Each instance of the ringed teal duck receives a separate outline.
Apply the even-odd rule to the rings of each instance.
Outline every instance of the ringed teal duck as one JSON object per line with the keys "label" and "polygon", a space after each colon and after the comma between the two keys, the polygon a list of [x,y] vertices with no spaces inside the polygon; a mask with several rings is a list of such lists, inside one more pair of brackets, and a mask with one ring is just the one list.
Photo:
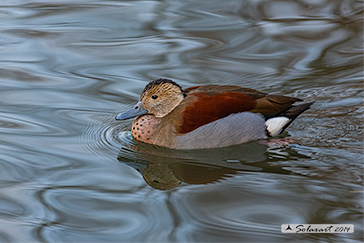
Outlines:
{"label": "ringed teal duck", "polygon": [[298,98],[279,95],[270,95],[253,89],[230,85],[210,85],[194,86],[183,90],[178,84],[168,79],[157,79],[147,84],[142,93],[139,102],[130,110],[116,116],[116,120],[124,120],[136,117],[132,125],[132,135],[135,139],[146,143],[174,149],[200,149],[226,147],[260,139],[264,139],[278,135],[288,127],[294,119],[311,106],[313,102],[293,106],[294,102],[304,101]]}

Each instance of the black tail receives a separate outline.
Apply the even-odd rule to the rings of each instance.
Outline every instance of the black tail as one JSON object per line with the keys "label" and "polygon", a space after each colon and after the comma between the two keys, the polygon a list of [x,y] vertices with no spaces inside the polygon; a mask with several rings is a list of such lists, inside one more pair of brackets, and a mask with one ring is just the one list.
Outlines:
{"label": "black tail", "polygon": [[314,102],[311,102],[302,104],[292,106],[288,109],[274,116],[277,117],[286,117],[290,119],[288,123],[282,128],[281,132],[283,132],[298,116],[305,111],[309,109]]}
{"label": "black tail", "polygon": [[310,108],[310,106],[315,102],[309,102],[311,103],[306,103],[293,106],[275,115],[268,118],[266,118],[266,133],[268,137],[276,136],[283,132],[299,115],[305,111]]}

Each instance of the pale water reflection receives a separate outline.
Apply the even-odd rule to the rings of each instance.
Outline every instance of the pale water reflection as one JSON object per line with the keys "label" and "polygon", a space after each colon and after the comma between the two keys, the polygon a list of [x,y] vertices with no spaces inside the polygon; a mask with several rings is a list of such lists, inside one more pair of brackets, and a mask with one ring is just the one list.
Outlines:
{"label": "pale water reflection", "polygon": [[[363,5],[361,1],[319,0],[278,1],[274,0],[182,1],[133,1],[95,0],[57,1],[26,0],[22,1],[0,1],[0,242],[363,242]],[[257,142],[211,151],[173,151],[137,143],[130,136],[131,121],[115,122],[114,115],[134,105],[147,82],[161,77],[170,78],[185,87],[202,84],[228,84],[244,86],[266,92],[300,97],[316,103],[292,124],[284,136],[294,141],[287,145],[268,146]],[[288,223],[354,224],[354,234],[281,234],[279,225]]]}

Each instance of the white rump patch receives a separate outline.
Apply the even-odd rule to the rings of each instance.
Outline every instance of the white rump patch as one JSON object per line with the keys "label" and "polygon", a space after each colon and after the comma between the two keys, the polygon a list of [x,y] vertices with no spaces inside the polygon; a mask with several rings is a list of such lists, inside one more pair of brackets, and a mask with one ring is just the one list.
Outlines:
{"label": "white rump patch", "polygon": [[276,136],[280,134],[282,129],[290,120],[289,118],[285,117],[276,117],[269,119],[265,122],[267,129],[267,130],[271,136]]}

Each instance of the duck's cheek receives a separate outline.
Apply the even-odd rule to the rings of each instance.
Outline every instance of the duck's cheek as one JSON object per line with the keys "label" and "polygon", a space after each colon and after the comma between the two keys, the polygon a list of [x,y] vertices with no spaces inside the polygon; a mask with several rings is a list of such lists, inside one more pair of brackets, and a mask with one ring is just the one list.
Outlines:
{"label": "duck's cheek", "polygon": [[145,143],[153,143],[153,135],[157,121],[157,120],[154,116],[150,115],[139,116],[133,123],[132,128],[132,134],[134,138]]}

